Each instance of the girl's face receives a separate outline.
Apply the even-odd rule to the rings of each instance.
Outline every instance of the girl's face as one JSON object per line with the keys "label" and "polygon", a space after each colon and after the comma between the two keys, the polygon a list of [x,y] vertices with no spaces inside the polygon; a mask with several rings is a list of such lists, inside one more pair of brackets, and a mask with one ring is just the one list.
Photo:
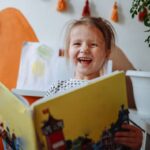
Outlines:
{"label": "girl's face", "polygon": [[89,25],[78,25],[72,29],[70,35],[69,52],[69,56],[71,60],[75,66],[75,78],[80,79],[91,79],[95,78],[99,76],[100,69],[101,69],[105,61],[107,55],[106,52],[105,47],[105,43],[103,35],[95,26]]}

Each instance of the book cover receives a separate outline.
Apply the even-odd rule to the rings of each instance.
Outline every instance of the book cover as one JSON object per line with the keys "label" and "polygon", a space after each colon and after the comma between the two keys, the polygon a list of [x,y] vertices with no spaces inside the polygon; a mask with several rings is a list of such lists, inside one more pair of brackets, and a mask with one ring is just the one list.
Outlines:
{"label": "book cover", "polygon": [[7,130],[5,127],[7,126],[10,128],[11,134],[15,132],[15,135],[21,139],[22,149],[34,150],[35,149],[45,150],[50,149],[67,149],[67,141],[73,141],[81,136],[87,136],[95,142],[99,140],[101,135],[104,130],[117,120],[120,107],[123,103],[127,107],[126,85],[125,80],[125,76],[123,72],[116,72],[109,75],[96,79],[92,80],[89,84],[80,88],[71,90],[64,93],[59,94],[53,97],[46,97],[41,99],[29,106],[23,103],[10,92],[3,86],[1,84],[0,91],[0,120],[4,125],[4,129]]}

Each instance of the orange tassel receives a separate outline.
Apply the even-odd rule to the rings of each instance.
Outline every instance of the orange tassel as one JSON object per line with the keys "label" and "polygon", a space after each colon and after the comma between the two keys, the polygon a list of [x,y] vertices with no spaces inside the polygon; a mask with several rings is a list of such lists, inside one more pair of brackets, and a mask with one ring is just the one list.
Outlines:
{"label": "orange tassel", "polygon": [[111,16],[111,20],[115,22],[118,22],[119,19],[118,14],[118,6],[116,1],[113,6],[112,15]]}
{"label": "orange tassel", "polygon": [[66,10],[67,9],[67,5],[65,0],[58,0],[57,11],[60,11],[61,12]]}
{"label": "orange tassel", "polygon": [[86,0],[86,2],[82,12],[82,16],[90,16],[90,11],[89,2],[90,1]]}

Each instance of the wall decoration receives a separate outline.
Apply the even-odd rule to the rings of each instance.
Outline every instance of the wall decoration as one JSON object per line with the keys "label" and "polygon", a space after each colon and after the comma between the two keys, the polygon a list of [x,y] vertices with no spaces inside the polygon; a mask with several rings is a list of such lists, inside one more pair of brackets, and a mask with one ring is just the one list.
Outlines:
{"label": "wall decoration", "polygon": [[144,19],[147,15],[148,12],[146,7],[144,7],[144,8],[140,13],[139,11],[138,17],[139,21],[144,21]]}
{"label": "wall decoration", "polygon": [[111,16],[111,20],[114,22],[118,22],[119,21],[118,10],[118,5],[116,1],[115,0],[113,7]]}
{"label": "wall decoration", "polygon": [[51,47],[46,45],[46,44],[38,42],[25,42],[22,48],[21,56],[20,61],[18,78],[17,83],[17,89],[32,90],[47,90],[47,89],[52,81],[52,66],[54,61],[52,60],[54,53],[54,49],[50,48]]}
{"label": "wall decoration", "polygon": [[90,16],[91,13],[90,12],[89,2],[90,1],[86,0],[82,13],[82,16]]}
{"label": "wall decoration", "polygon": [[[18,68],[20,60],[20,54],[23,42],[26,41],[38,41],[38,39],[34,31],[27,18],[23,14],[21,10],[12,7],[8,7],[0,11],[0,57],[0,81],[4,83],[10,89],[16,87],[16,83],[18,74]],[[6,76],[10,75],[9,76],[9,77]]]}
{"label": "wall decoration", "polygon": [[67,5],[66,0],[58,0],[57,9],[57,11],[63,12],[64,11],[67,9]]}
{"label": "wall decoration", "polygon": [[[149,12],[150,8],[150,0],[143,0],[145,1],[141,0],[136,1],[138,0],[132,0],[132,6],[130,10],[130,12],[133,19],[137,14],[139,21],[143,21],[143,22],[147,29],[145,32],[150,32],[150,10]],[[148,36],[145,40],[145,41],[148,45],[150,48],[150,35],[148,35]]]}

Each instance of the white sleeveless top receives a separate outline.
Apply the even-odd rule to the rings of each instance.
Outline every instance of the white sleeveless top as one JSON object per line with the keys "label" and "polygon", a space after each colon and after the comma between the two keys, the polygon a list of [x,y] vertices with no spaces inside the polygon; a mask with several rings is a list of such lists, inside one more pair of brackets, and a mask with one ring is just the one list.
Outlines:
{"label": "white sleeveless top", "polygon": [[88,80],[83,80],[72,79],[68,80],[65,80],[59,81],[51,86],[50,87],[48,91],[47,91],[45,96],[50,96],[51,95],[52,96],[58,93],[61,93],[71,89],[81,87],[83,85],[84,85],[88,84]]}

